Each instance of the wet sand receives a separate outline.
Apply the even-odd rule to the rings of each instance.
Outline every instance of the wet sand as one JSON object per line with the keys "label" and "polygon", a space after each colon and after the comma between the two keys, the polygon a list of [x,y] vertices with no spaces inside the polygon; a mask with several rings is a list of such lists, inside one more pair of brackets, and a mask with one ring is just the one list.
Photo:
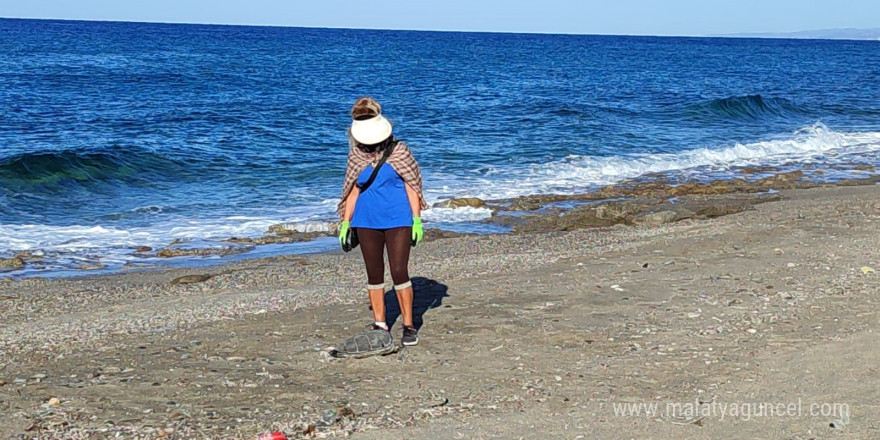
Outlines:
{"label": "wet sand", "polygon": [[[761,438],[880,438],[880,352],[876,348],[880,283],[880,186],[853,186],[782,191],[782,200],[756,204],[746,211],[711,219],[687,219],[659,226],[616,226],[581,230],[451,238],[424,243],[415,249],[412,264],[422,343],[390,356],[341,361],[327,356],[328,348],[370,323],[360,255],[338,253],[251,261],[211,268],[133,273],[94,278],[0,280],[0,438],[168,438],[253,439],[261,432],[283,429],[290,437],[415,438]],[[799,403],[800,412],[746,417],[729,411],[759,403],[787,406]],[[657,414],[621,415],[644,403],[659,403]],[[849,407],[846,415],[832,413],[832,404]]]}

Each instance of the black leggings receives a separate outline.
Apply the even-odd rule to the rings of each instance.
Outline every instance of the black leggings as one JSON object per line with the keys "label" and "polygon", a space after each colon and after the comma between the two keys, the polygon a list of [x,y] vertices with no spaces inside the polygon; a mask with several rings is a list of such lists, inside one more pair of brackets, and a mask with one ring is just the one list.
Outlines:
{"label": "black leggings", "polygon": [[410,281],[408,270],[408,265],[411,243],[411,227],[399,227],[388,229],[379,229],[357,228],[357,234],[366,267],[369,285],[379,285],[384,283],[384,252],[387,247],[391,277],[395,285],[400,285]]}

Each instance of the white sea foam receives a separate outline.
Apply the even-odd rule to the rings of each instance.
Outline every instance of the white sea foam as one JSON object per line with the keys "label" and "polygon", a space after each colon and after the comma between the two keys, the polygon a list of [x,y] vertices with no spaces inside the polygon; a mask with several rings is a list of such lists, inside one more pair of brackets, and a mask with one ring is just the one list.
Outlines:
{"label": "white sea foam", "polygon": [[607,157],[589,156],[570,156],[560,160],[531,167],[513,168],[507,171],[504,178],[458,178],[453,181],[444,178],[446,185],[427,190],[429,197],[439,200],[455,197],[503,198],[534,194],[563,193],[587,189],[655,173],[672,172],[702,177],[725,178],[724,172],[734,167],[753,165],[776,165],[793,162],[807,163],[819,159],[825,162],[833,163],[848,156],[880,151],[880,132],[850,133],[836,132],[819,123],[800,130],[787,138],[715,148],[703,148],[672,154],[639,154]]}
{"label": "white sea foam", "polygon": [[45,251],[67,253],[113,248],[127,248],[141,246],[157,246],[164,245],[175,239],[221,239],[233,237],[246,237],[262,235],[273,224],[278,222],[269,219],[228,217],[223,219],[198,221],[194,220],[175,223],[165,223],[141,228],[123,229],[99,226],[61,226],[0,224],[0,243],[5,244],[0,249],[0,253],[8,253],[12,251],[33,250],[39,249]]}
{"label": "white sea foam", "polygon": [[[875,163],[880,153],[880,132],[838,133],[818,122],[787,137],[759,142],[698,149],[675,154],[633,155],[607,157],[573,156],[540,165],[527,167],[496,167],[502,171],[489,175],[427,176],[426,197],[429,205],[454,197],[476,197],[492,199],[538,194],[575,192],[653,173],[667,172],[678,173],[697,178],[721,178],[734,176],[733,167],[753,165],[774,165],[811,162],[833,164],[873,157]],[[147,227],[124,229],[107,225],[99,226],[83,225],[59,226],[16,224],[0,224],[0,256],[23,250],[41,250],[59,257],[79,259],[83,255],[100,255],[102,262],[122,262],[132,260],[131,249],[138,246],[164,247],[174,239],[218,239],[262,236],[273,224],[284,223],[300,232],[327,231],[336,219],[334,212],[337,199],[329,199],[309,205],[301,205],[260,216],[234,216],[211,219],[196,219],[157,223]],[[490,209],[465,207],[456,209],[432,208],[423,212],[423,218],[429,223],[444,225],[484,220],[492,215]],[[148,206],[141,208],[154,213],[157,207]]]}
{"label": "white sea foam", "polygon": [[335,222],[327,221],[303,221],[305,222],[285,223],[280,223],[284,230],[295,231],[302,233],[324,232],[328,232],[335,229]]}
{"label": "white sea foam", "polygon": [[138,207],[130,210],[131,212],[143,214],[159,214],[163,212],[164,208],[160,206],[154,205],[150,205],[146,206]]}
{"label": "white sea foam", "polygon": [[434,208],[426,210],[422,214],[422,218],[427,222],[445,223],[470,222],[484,220],[492,216],[492,210],[487,208],[462,207],[460,208]]}
{"label": "white sea foam", "polygon": [[0,243],[4,243],[4,248],[0,248],[0,252],[12,250],[36,250],[72,252],[100,248],[135,245],[142,240],[149,241],[149,233],[129,231],[98,226],[59,226],[37,225],[0,225]]}

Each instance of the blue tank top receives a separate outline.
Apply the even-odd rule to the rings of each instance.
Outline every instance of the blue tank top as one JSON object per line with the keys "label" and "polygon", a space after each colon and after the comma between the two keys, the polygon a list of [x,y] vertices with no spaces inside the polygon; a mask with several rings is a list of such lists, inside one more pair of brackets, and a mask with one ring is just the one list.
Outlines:
{"label": "blue tank top", "polygon": [[[412,214],[405,188],[405,183],[392,166],[386,163],[382,165],[375,179],[369,188],[358,196],[350,226],[374,229],[386,229],[398,227],[412,227]],[[368,165],[358,177],[357,184],[361,185],[367,181],[372,173],[373,165]]]}

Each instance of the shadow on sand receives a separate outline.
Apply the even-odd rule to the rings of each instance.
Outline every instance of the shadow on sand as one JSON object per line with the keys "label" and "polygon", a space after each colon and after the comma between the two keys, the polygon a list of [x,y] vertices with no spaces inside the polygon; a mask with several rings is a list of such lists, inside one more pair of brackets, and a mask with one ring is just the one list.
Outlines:
{"label": "shadow on sand", "polygon": [[[436,281],[422,277],[414,277],[410,279],[413,283],[414,293],[413,316],[413,322],[416,328],[421,328],[423,324],[423,316],[429,309],[433,309],[441,306],[444,297],[449,297],[447,286]],[[394,289],[385,292],[386,316],[386,321],[390,327],[393,326],[400,315],[400,308]]]}

